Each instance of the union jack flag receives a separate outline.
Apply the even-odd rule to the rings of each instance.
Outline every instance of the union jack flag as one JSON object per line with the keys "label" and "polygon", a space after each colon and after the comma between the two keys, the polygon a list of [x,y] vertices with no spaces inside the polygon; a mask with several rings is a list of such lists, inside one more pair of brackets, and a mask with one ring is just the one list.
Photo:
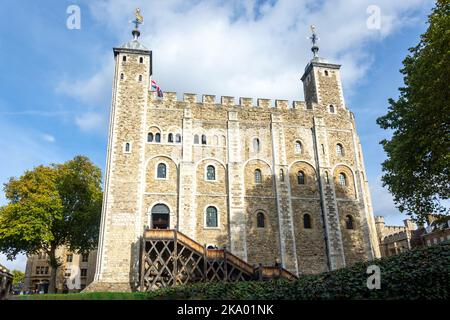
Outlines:
{"label": "union jack flag", "polygon": [[151,80],[151,86],[153,90],[154,88],[157,92],[157,96],[159,97],[163,97],[163,93],[160,87],[159,86],[156,82],[157,81]]}

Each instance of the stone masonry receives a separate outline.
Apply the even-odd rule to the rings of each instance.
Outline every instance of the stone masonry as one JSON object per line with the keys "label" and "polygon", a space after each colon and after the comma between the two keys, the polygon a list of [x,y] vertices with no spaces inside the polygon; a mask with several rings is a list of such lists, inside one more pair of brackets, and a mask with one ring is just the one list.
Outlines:
{"label": "stone masonry", "polygon": [[[136,39],[114,50],[115,64],[104,199],[96,275],[90,290],[136,290],[139,282],[139,241],[145,227],[154,227],[155,206],[161,205],[168,210],[168,228],[177,229],[200,243],[226,248],[251,264],[273,265],[278,259],[285,268],[296,274],[319,273],[380,256],[362,152],[353,115],[345,104],[340,77],[340,66],[316,57],[309,62],[302,77],[305,101],[275,100],[274,105],[267,99],[223,97],[217,98],[213,95],[184,94],[180,100],[174,92],[165,92],[162,99],[149,89],[152,72],[152,53]],[[215,207],[217,223],[210,227],[207,222],[207,209]],[[215,179],[208,178],[208,169],[214,168]],[[158,169],[161,165],[165,168],[164,177],[159,176]],[[258,225],[257,215],[264,218],[263,226]]]}

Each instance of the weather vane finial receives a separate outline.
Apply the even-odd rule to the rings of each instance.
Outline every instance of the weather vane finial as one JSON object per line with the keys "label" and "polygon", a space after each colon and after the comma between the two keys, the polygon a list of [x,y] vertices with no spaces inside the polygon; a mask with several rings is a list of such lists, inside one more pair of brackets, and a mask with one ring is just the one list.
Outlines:
{"label": "weather vane finial", "polygon": [[316,29],[314,25],[311,25],[311,30],[312,34],[310,38],[309,37],[310,41],[311,39],[312,45],[311,51],[313,52],[314,58],[317,58],[317,54],[319,50],[317,43],[319,39],[317,36],[316,31]]}
{"label": "weather vane finial", "polygon": [[140,8],[136,8],[135,13],[135,20],[130,22],[135,23],[135,28],[132,32],[133,35],[135,40],[140,36],[140,31],[138,30],[139,26],[139,25],[143,24],[144,20],[143,16],[141,14]]}

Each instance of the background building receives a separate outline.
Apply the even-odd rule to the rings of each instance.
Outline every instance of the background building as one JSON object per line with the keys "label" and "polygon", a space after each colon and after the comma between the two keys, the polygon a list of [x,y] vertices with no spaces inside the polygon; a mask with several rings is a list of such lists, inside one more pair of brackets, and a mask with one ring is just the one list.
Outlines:
{"label": "background building", "polygon": [[[97,250],[93,250],[88,254],[77,254],[69,252],[66,247],[59,247],[56,252],[56,255],[60,260],[62,264],[57,270],[56,288],[59,293],[65,292],[78,291],[83,289],[92,282],[94,278]],[[32,293],[47,292],[50,279],[51,269],[48,263],[48,255],[44,253],[28,256],[25,273],[25,286],[24,290]]]}

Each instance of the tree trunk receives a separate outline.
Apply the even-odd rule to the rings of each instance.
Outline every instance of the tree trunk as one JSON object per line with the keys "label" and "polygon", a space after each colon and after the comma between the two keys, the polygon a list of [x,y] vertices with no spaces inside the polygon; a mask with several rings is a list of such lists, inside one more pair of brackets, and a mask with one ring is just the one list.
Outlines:
{"label": "tree trunk", "polygon": [[50,280],[49,284],[48,293],[52,294],[57,292],[56,291],[56,282],[57,270],[59,266],[59,262],[56,256],[56,247],[52,247],[49,252],[49,264],[51,268]]}

